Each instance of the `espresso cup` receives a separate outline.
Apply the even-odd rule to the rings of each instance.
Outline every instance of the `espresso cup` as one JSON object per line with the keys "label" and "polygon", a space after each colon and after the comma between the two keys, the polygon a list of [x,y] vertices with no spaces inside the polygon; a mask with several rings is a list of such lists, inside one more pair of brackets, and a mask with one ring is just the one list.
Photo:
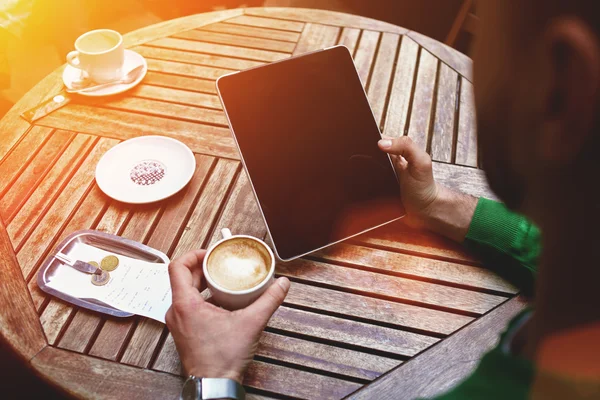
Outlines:
{"label": "espresso cup", "polygon": [[223,229],[221,233],[223,238],[211,246],[205,256],[203,263],[203,272],[209,289],[216,304],[228,310],[234,310],[244,308],[253,302],[274,282],[275,258],[271,249],[262,240],[246,235],[232,235],[229,229]]}
{"label": "espresso cup", "polygon": [[88,77],[95,82],[100,83],[104,83],[120,79],[123,75],[122,67],[124,62],[124,54],[123,39],[120,33],[113,30],[105,29],[98,29],[82,34],[75,42],[75,50],[67,54],[67,63],[75,68],[83,70]]}

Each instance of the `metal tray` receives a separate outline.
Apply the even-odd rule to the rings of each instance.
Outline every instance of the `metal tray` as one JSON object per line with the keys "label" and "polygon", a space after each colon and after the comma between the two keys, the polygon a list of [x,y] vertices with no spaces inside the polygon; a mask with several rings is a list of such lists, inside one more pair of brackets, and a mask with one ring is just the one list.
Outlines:
{"label": "metal tray", "polygon": [[71,234],[60,243],[52,253],[50,253],[44,262],[37,276],[37,283],[41,290],[72,304],[95,311],[118,317],[128,317],[134,314],[119,310],[95,299],[85,299],[74,297],[58,291],[46,285],[57,269],[62,264],[53,257],[59,252],[69,255],[75,244],[82,243],[107,251],[117,254],[149,262],[160,263],[170,263],[169,259],[164,253],[138,242],[127,239],[114,235],[94,230],[80,230]]}

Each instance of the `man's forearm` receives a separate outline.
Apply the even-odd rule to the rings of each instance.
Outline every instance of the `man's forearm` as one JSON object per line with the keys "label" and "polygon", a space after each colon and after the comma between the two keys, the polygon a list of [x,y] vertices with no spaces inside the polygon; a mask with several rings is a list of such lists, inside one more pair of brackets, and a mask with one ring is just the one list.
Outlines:
{"label": "man's forearm", "polygon": [[439,191],[437,198],[425,211],[426,216],[425,225],[428,229],[447,237],[462,244],[467,234],[479,199],[472,196],[452,190],[440,185],[438,189]]}

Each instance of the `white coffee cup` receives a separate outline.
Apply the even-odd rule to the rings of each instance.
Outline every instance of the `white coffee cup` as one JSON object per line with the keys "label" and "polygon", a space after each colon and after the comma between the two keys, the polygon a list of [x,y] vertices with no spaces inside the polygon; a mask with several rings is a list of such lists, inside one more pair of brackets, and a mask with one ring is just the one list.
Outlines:
{"label": "white coffee cup", "polygon": [[75,50],[68,53],[66,58],[68,64],[75,68],[83,70],[88,77],[95,82],[99,83],[103,83],[120,79],[123,75],[122,69],[124,61],[124,55],[123,38],[118,32],[108,29],[98,29],[82,34],[75,42]]}
{"label": "white coffee cup", "polygon": [[[259,239],[248,235],[232,235],[230,230],[226,228],[221,231],[223,238],[211,246],[206,253],[203,263],[203,273],[215,303],[224,308],[230,310],[235,310],[243,308],[249,305],[259,298],[274,281],[275,263],[275,258],[273,252],[266,243]],[[212,253],[218,246],[227,241],[238,238],[244,238],[254,241],[263,247],[269,255],[270,259],[270,263],[268,272],[265,278],[255,286],[244,290],[230,290],[218,284],[210,275],[208,269],[208,261]]]}

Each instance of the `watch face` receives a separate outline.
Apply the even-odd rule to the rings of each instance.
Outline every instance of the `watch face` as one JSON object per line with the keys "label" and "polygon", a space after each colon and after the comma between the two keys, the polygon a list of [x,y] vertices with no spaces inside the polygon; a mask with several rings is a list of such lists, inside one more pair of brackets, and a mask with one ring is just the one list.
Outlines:
{"label": "watch face", "polygon": [[201,387],[199,379],[187,379],[183,387],[181,395],[181,400],[195,400],[201,398]]}

